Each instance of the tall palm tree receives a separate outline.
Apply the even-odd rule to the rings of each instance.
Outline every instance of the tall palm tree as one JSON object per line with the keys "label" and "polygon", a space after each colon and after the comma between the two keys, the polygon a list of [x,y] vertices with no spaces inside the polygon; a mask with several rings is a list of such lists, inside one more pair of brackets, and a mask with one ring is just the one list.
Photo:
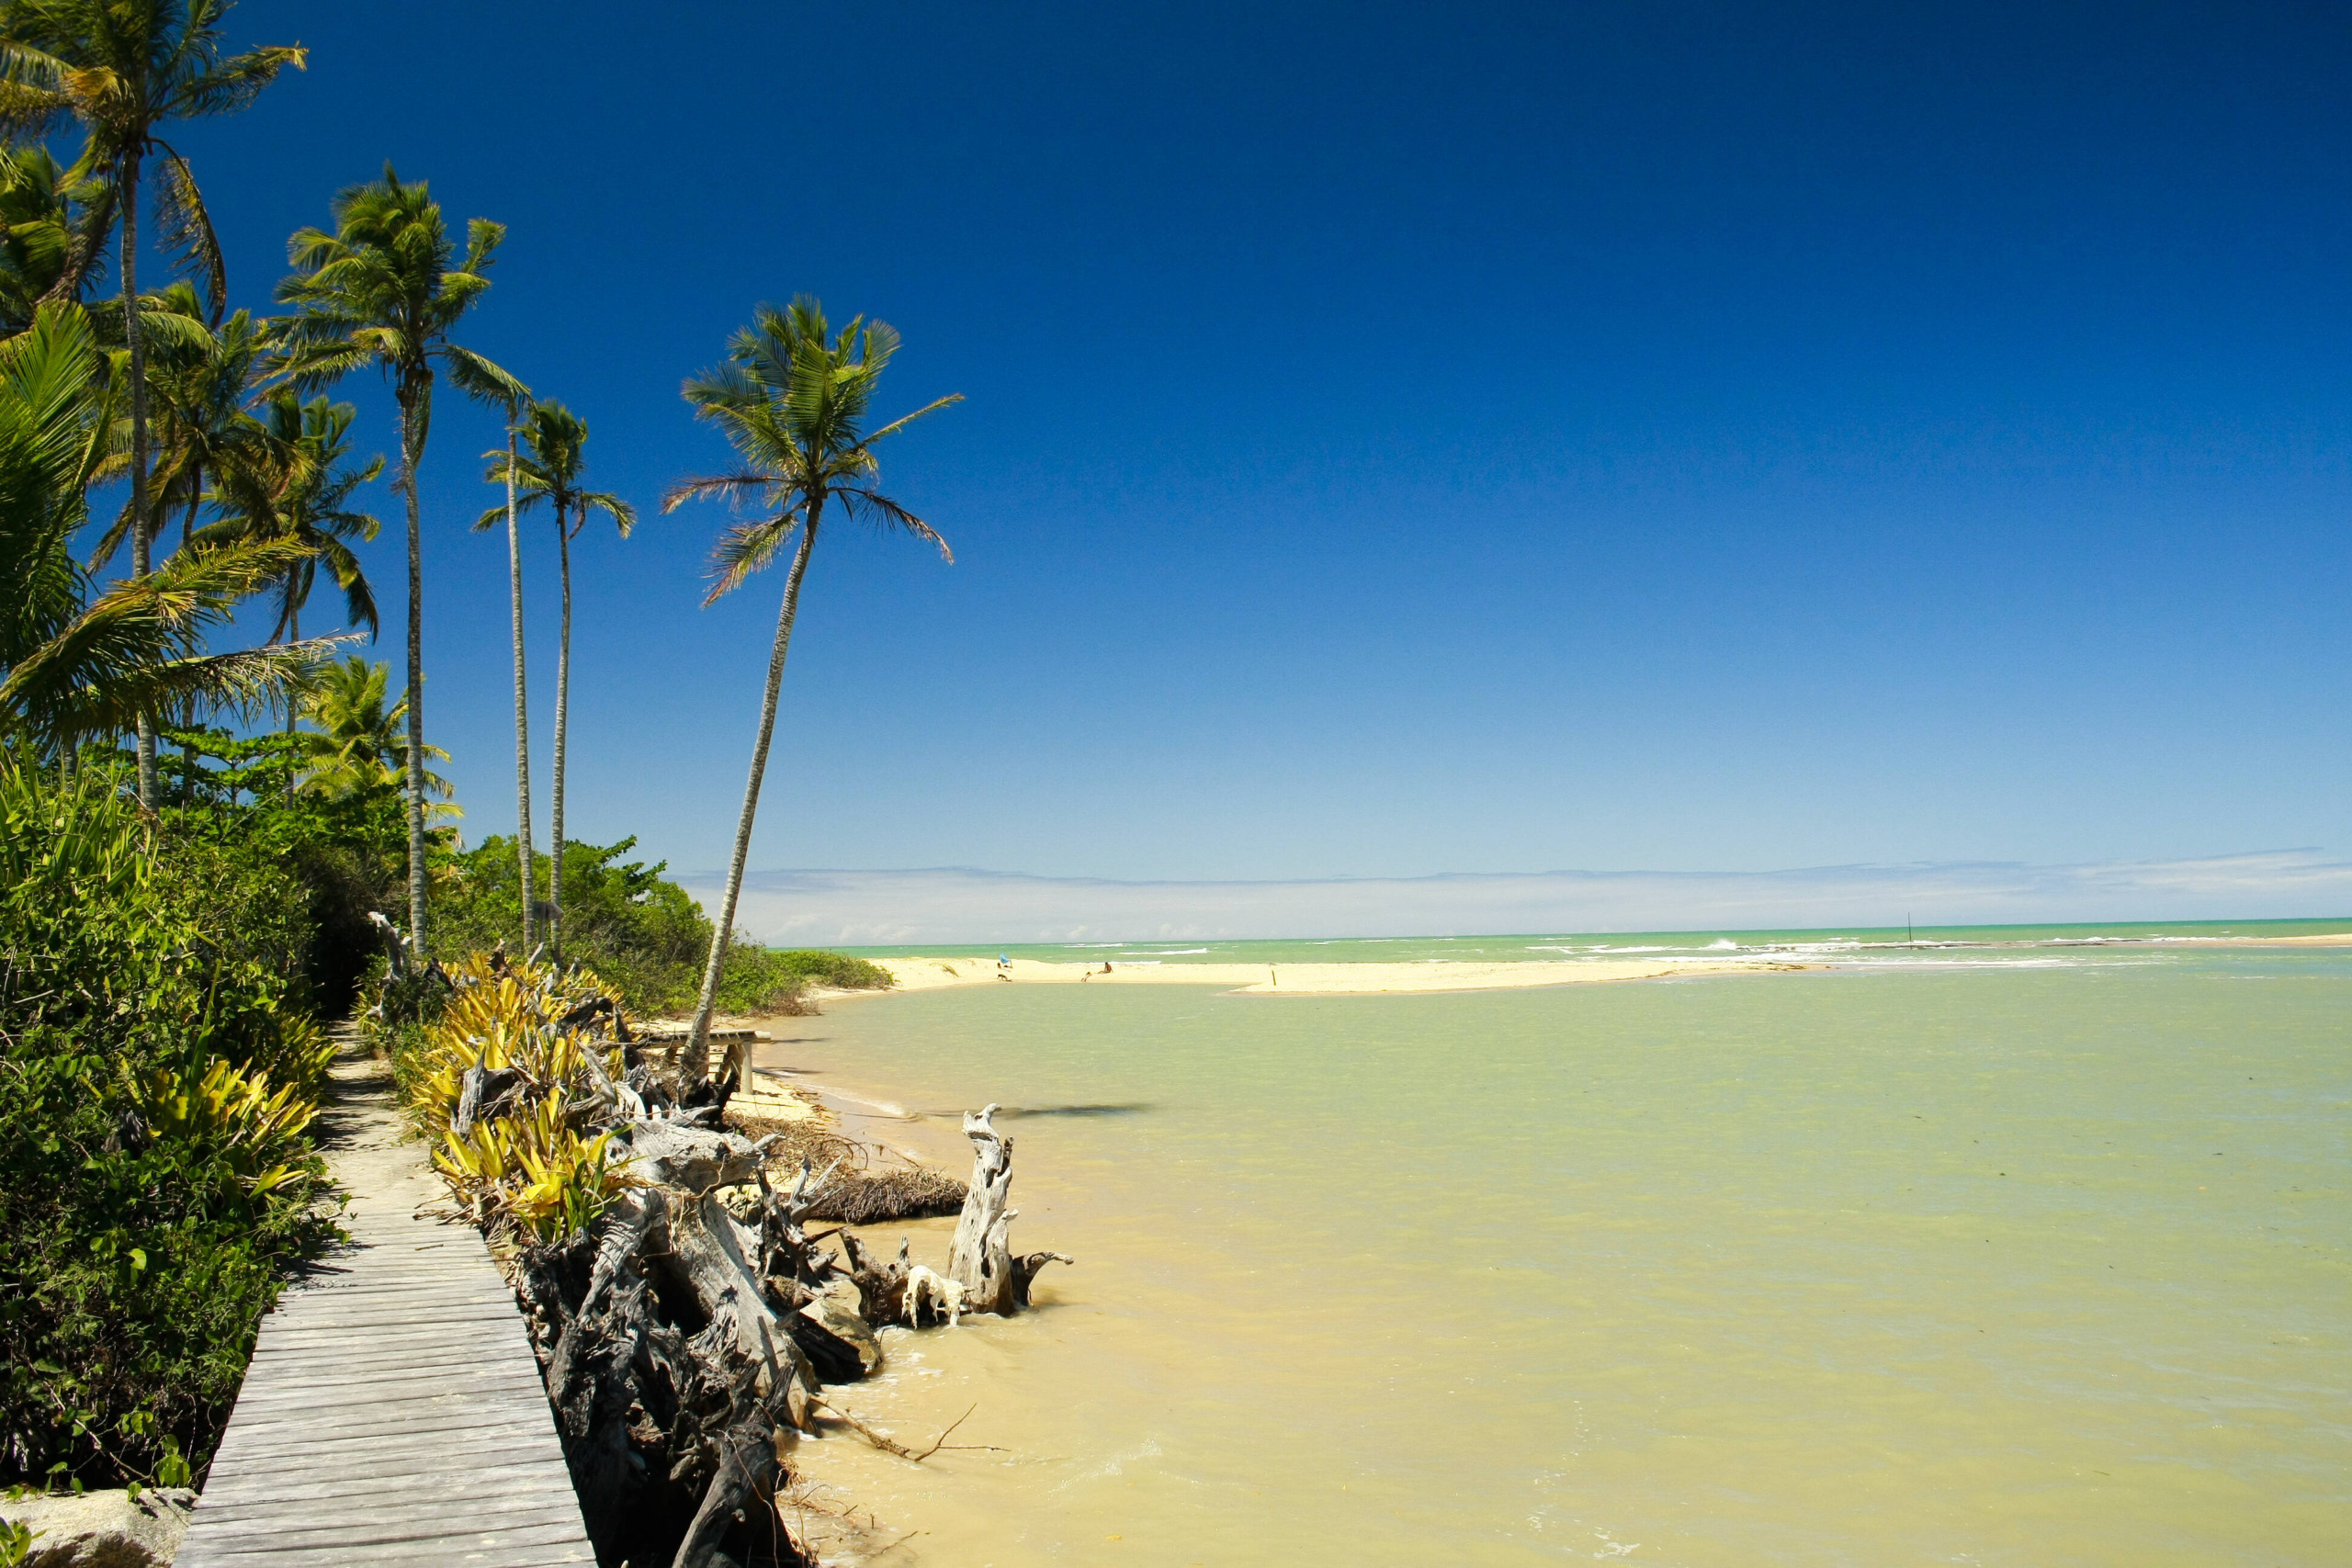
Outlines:
{"label": "tall palm tree", "polygon": [[[130,380],[130,467],[133,576],[143,577],[150,569],[146,384],[137,280],[139,201],[144,160],[157,155],[158,220],[164,244],[195,269],[207,289],[215,321],[225,301],[225,273],[208,212],[187,160],[156,131],[169,121],[233,113],[248,106],[288,65],[303,68],[307,52],[299,46],[271,46],[223,58],[220,26],[233,0],[0,0],[0,130],[12,137],[41,133],[69,118],[82,126],[86,141],[74,172],[83,178],[103,170],[118,198],[120,292]],[[154,792],[154,719],[144,714],[138,720],[138,789],[142,804],[152,804]],[[74,298],[96,248],[83,247],[51,288],[50,298]]]}
{"label": "tall palm tree", "polygon": [[460,256],[425,183],[403,184],[388,163],[382,180],[344,189],[332,204],[335,232],[304,228],[289,240],[289,258],[299,271],[279,284],[277,298],[300,309],[288,325],[287,373],[296,384],[315,390],[354,371],[375,367],[392,382],[401,419],[400,489],[405,502],[408,550],[407,688],[410,943],[425,952],[426,916],[425,810],[421,527],[417,477],[428,434],[436,365],[462,392],[504,408],[528,397],[528,389],[493,363],[449,340],[449,333],[491,286],[488,274],[504,233],[503,226],[481,218],[469,220],[465,251]]}
{"label": "tall palm tree", "polygon": [[[798,541],[786,581],[768,670],[761,721],[733,847],[720,917],[717,922],[687,1048],[707,1072],[708,1034],[726,948],[730,937],[802,582],[827,505],[928,540],[952,563],[947,543],[920,518],[872,488],[879,473],[873,446],[962,396],[951,394],[870,433],[863,430],[875,385],[899,346],[899,334],[885,323],[854,319],[833,335],[818,299],[803,295],[785,312],[765,305],[730,340],[727,363],[686,382],[682,393],[698,416],[719,426],[742,463],[734,472],[684,480],[664,495],[665,513],[692,498],[721,498],[765,514],[729,527],[715,547],[708,605],[773,561],[797,530]],[[749,1088],[751,1055],[745,1049],[737,1061],[742,1087]]]}
{"label": "tall palm tree", "polygon": [[508,410],[505,447],[484,455],[494,460],[485,482],[505,484],[503,509],[495,508],[474,525],[477,532],[502,514],[505,523],[509,558],[515,739],[520,914],[522,946],[526,953],[534,947],[534,853],[530,784],[524,603],[516,502],[516,459],[517,424],[523,414],[519,405]]}
{"label": "tall palm tree", "polygon": [[[613,521],[620,536],[627,538],[635,524],[634,508],[616,495],[580,488],[588,426],[560,402],[536,401],[522,432],[530,456],[517,459],[511,436],[507,453],[485,453],[494,462],[504,457],[503,470],[494,466],[492,476],[508,480],[510,532],[517,491],[523,511],[545,502],[550,503],[559,538],[561,590],[561,620],[554,729],[548,932],[552,951],[560,956],[568,712],[569,654],[571,621],[569,546],[593,512],[602,512]],[[493,508],[475,523],[477,531],[492,526],[501,513]]]}

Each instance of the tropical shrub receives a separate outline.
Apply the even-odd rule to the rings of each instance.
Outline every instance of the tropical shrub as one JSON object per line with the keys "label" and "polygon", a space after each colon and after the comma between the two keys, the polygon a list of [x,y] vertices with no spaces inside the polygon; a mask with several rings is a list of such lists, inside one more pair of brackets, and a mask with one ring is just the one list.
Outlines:
{"label": "tropical shrub", "polygon": [[[573,1107],[598,1107],[597,1082],[617,1080],[625,1071],[619,1046],[594,1040],[571,1018],[614,998],[611,991],[589,971],[476,953],[447,967],[454,990],[435,1021],[424,1027],[421,1052],[406,1077],[405,1100],[417,1131],[429,1142],[432,1161],[469,1218],[492,1237],[517,1235],[537,1241],[558,1241],[585,1229],[632,1180],[607,1158],[609,1134],[582,1138],[573,1122]],[[478,1067],[507,1086],[492,1105],[468,1122],[459,1118],[467,1073]]]}
{"label": "tropical shrub", "polygon": [[[679,1013],[690,1008],[697,996],[713,926],[684,888],[662,875],[667,864],[624,861],[638,841],[632,836],[608,847],[571,841],[565,844],[562,957],[592,968],[632,1010],[644,1014]],[[432,942],[446,963],[504,941],[512,949],[521,939],[520,860],[513,838],[494,835],[474,849],[453,855],[436,888]],[[862,961],[827,953],[771,951],[740,932],[722,970],[718,1007],[736,1014],[786,1010],[811,982],[850,988],[887,988],[888,974]],[[548,887],[549,858],[542,853],[536,860],[534,887]]]}
{"label": "tropical shrub", "polygon": [[217,843],[181,838],[124,799],[113,771],[87,766],[65,787],[0,751],[0,1481],[181,1482],[206,1459],[239,1383],[258,1322],[291,1265],[334,1233],[324,1173],[307,1135],[329,1052],[303,1005],[301,889],[288,877]]}

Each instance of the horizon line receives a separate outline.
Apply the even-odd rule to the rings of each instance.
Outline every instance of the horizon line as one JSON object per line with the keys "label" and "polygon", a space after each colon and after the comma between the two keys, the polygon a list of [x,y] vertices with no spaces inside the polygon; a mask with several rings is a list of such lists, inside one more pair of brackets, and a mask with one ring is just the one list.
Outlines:
{"label": "horizon line", "polygon": [[[1900,913],[1936,927],[2352,919],[2299,912],[2326,906],[2352,911],[2352,863],[2329,860],[2313,848],[2184,858],[2041,864],[1987,861],[1817,866],[1758,872],[1454,872],[1396,876],[1193,880],[1059,876],[967,867],[778,869],[746,874],[735,923],[762,942],[854,946],[1146,940],[1308,940],[1292,933],[1351,930],[1379,937],[1894,928]],[[677,880],[710,911],[724,883],[717,874],[681,873]]]}

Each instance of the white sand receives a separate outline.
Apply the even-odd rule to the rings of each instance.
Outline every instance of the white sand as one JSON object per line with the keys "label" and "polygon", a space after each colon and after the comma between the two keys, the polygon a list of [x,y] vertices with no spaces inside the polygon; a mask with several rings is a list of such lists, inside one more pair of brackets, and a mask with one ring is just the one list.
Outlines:
{"label": "white sand", "polygon": [[1114,961],[1106,975],[1101,964],[1051,963],[1017,958],[1002,968],[992,958],[908,957],[870,960],[889,972],[900,991],[993,984],[1213,985],[1238,993],[1273,995],[1382,994],[1529,987],[1696,975],[1783,971],[1818,966],[1766,957],[1592,961],[1464,962],[1449,960],[1281,964],[1121,964]]}

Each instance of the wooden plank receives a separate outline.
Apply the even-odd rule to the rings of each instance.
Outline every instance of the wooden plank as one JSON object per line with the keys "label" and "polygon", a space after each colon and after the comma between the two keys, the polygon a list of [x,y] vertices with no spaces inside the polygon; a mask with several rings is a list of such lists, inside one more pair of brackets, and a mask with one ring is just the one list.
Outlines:
{"label": "wooden plank", "polygon": [[345,1224],[352,1241],[289,1289],[263,1323],[258,1344],[176,1562],[178,1568],[301,1568],[309,1565],[476,1563],[500,1568],[594,1562],[525,1325],[479,1234],[414,1213],[436,1194],[414,1145],[403,1145],[380,1085],[372,1094],[346,1098],[356,1145],[334,1159],[356,1209]]}

